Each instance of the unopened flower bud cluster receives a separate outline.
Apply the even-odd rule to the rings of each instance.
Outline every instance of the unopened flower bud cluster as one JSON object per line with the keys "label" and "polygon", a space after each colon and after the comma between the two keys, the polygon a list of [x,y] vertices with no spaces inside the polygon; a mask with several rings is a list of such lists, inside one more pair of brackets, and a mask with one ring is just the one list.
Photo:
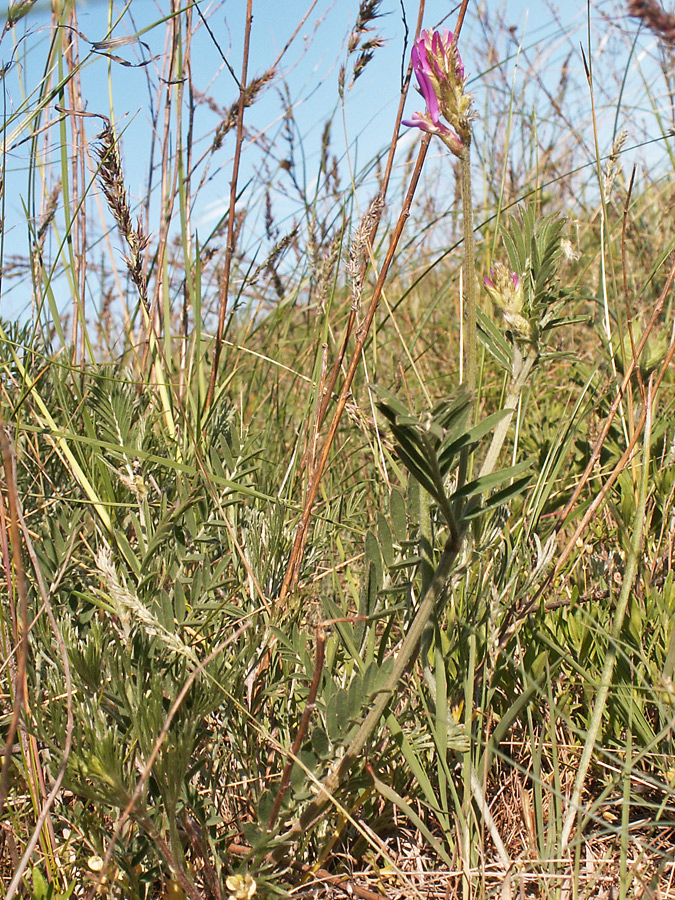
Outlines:
{"label": "unopened flower bud cluster", "polygon": [[422,32],[415,42],[411,56],[413,67],[421,93],[426,103],[425,113],[415,112],[411,120],[402,122],[406,126],[417,127],[426,132],[438,135],[455,156],[461,156],[471,139],[470,122],[471,96],[465,92],[464,68],[452,34],[446,29],[435,31],[431,29]]}
{"label": "unopened flower bud cluster", "polygon": [[495,304],[501,311],[508,328],[516,339],[529,342],[536,340],[536,326],[526,317],[524,293],[522,280],[519,275],[510,271],[503,263],[495,262],[490,271],[490,276],[484,278],[484,286]]}

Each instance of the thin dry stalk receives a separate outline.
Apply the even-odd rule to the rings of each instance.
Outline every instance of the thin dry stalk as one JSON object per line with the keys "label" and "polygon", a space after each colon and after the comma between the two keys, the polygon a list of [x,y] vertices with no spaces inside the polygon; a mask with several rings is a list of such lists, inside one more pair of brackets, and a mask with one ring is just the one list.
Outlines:
{"label": "thin dry stalk", "polygon": [[[377,233],[393,167],[397,146],[397,137],[403,113],[412,74],[412,63],[410,61],[403,84],[392,137],[379,193],[380,207],[372,223],[365,249],[365,255],[362,261],[358,281],[363,284]],[[345,356],[356,320],[357,311],[352,304],[338,353],[333,366],[319,412],[318,421],[320,428],[324,422],[330,400],[332,396]],[[420,0],[415,35],[420,34],[425,7],[425,0]]]}
{"label": "thin dry stalk", "polygon": [[228,300],[231,266],[235,248],[235,215],[238,177],[243,141],[243,118],[246,99],[245,88],[247,82],[250,39],[252,19],[252,0],[247,0],[247,5],[240,93],[239,97],[236,138],[230,194],[227,235],[227,242],[224,261],[224,268],[220,288],[219,312],[212,367],[206,401],[206,409],[211,406],[215,392],[223,340]]}
{"label": "thin dry stalk", "polygon": [[[156,273],[152,303],[149,310],[149,331],[155,326],[165,288],[164,269],[174,202],[177,192],[177,183],[179,166],[175,165],[171,176],[171,163],[174,137],[172,129],[172,111],[174,107],[174,87],[176,91],[175,104],[177,110],[175,127],[177,134],[181,134],[182,103],[184,87],[184,79],[177,69],[183,56],[180,46],[180,0],[172,0],[171,5],[172,14],[168,27],[167,40],[170,48],[166,55],[167,62],[165,79],[163,79],[164,100],[163,109],[164,116],[161,166],[161,183],[162,213],[157,241],[157,248],[154,266]],[[152,342],[147,341],[144,350],[141,371],[146,372],[147,362]]]}
{"label": "thin dry stalk", "polygon": [[[634,164],[624,204],[622,222],[621,249],[623,292],[626,309],[626,319],[632,357],[636,359],[636,351],[632,321],[633,317],[630,306],[628,284],[628,266],[626,241],[628,225],[628,216],[636,171],[636,165]],[[629,382],[627,394],[629,413],[629,422],[634,422],[632,388]],[[639,377],[640,370],[636,367],[636,371]]]}
{"label": "thin dry stalk", "polygon": [[[338,425],[350,394],[354,376],[359,363],[365,340],[369,332],[399,240],[408,217],[430,141],[431,136],[427,134],[423,138],[416,164],[411,177],[406,197],[375,287],[368,311],[361,327],[357,333],[353,354],[342,387],[333,418],[308,491],[302,517],[297,531],[278,599],[282,601],[296,585],[299,577],[302,559],[307,538],[313,505]],[[357,313],[352,308],[340,355],[344,355],[350,332]],[[454,35],[457,41],[469,1],[463,0]],[[333,372],[335,379],[329,382],[324,402],[326,408],[339,371],[339,365],[337,359]],[[424,5],[421,1],[416,37],[420,29]],[[404,98],[403,95],[397,118],[397,130],[399,125]],[[376,221],[373,231],[378,227]],[[392,148],[396,142],[394,138]]]}
{"label": "thin dry stalk", "polygon": [[180,356],[178,387],[178,395],[181,400],[185,397],[187,374],[187,366],[190,294],[189,285],[193,279],[192,266],[191,216],[192,202],[191,190],[192,156],[192,149],[194,129],[194,112],[195,106],[193,88],[191,60],[191,47],[193,34],[192,21],[192,8],[188,7],[186,14],[186,45],[183,57],[183,67],[185,74],[184,82],[188,84],[188,101],[189,115],[185,154],[185,170],[186,174],[183,184],[183,188],[185,196],[184,207],[185,222],[184,233],[189,242],[190,249],[186,255],[185,264],[185,275],[183,291],[183,307],[181,319],[181,329]]}
{"label": "thin dry stalk", "polygon": [[330,427],[308,490],[302,517],[299,525],[278,599],[282,601],[295,586],[299,576],[302,558],[308,534],[313,505],[334,438],[351,390],[351,386],[360,361],[364,344],[377,309],[387,275],[411,208],[412,201],[418,184],[431,136],[426,134],[422,140],[421,146],[402,209],[390,243],[389,249],[383,263],[364,322],[357,333],[354,350],[342,387]]}
{"label": "thin dry stalk", "polygon": [[[85,360],[86,332],[86,312],[85,307],[87,260],[87,227],[86,206],[84,199],[86,188],[85,153],[73,153],[71,161],[71,175],[70,198],[75,220],[71,222],[72,252],[76,290],[72,324],[73,364],[77,364],[78,356],[80,368],[84,370]],[[75,5],[73,4],[69,13],[71,28],[63,30],[64,55],[69,75],[67,86],[70,109],[76,112],[83,111],[82,93],[79,70],[80,65],[77,38],[79,33]],[[86,139],[83,117],[73,114],[70,118],[71,138],[74,147],[86,147]]]}
{"label": "thin dry stalk", "polygon": [[[12,440],[4,423],[0,420],[0,450],[5,476],[5,488],[7,493],[9,516],[9,537],[14,575],[14,585],[19,598],[18,621],[13,621],[14,639],[17,644],[17,662],[13,693],[14,706],[7,731],[0,780],[0,815],[4,809],[9,787],[9,777],[14,744],[25,699],[29,625],[28,620],[28,598],[26,578],[23,565],[19,529],[19,512],[15,473],[15,459]],[[9,570],[6,574],[8,585],[13,581]]]}

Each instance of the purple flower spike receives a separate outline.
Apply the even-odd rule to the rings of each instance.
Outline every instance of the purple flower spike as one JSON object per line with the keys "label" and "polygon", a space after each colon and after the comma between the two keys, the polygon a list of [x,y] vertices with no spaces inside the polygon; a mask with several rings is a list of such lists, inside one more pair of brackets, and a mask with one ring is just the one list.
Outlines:
{"label": "purple flower spike", "polygon": [[421,32],[413,47],[411,59],[421,94],[426,104],[426,113],[415,113],[411,120],[403,121],[405,125],[438,135],[455,155],[459,156],[469,144],[471,136],[469,127],[471,98],[464,90],[464,68],[459,54],[453,42],[453,35],[446,29],[440,31],[426,30]]}

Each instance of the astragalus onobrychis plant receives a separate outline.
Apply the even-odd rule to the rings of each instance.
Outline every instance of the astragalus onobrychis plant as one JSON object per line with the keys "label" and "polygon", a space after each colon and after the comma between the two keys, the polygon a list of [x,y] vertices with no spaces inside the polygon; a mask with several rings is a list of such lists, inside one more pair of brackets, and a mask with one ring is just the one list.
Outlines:
{"label": "astragalus onobrychis plant", "polygon": [[[0,879],[7,897],[244,900],[276,896],[613,897],[672,896],[674,668],[675,420],[673,410],[672,39],[674,23],[659,3],[599,4],[576,20],[552,9],[538,38],[481,6],[464,2],[451,22],[437,4],[364,0],[272,21],[261,2],[149,6],[70,3],[12,3],[0,41],[6,108],[3,124],[0,362],[0,548],[3,559],[0,817]],[[276,52],[258,29],[274,27]]]}

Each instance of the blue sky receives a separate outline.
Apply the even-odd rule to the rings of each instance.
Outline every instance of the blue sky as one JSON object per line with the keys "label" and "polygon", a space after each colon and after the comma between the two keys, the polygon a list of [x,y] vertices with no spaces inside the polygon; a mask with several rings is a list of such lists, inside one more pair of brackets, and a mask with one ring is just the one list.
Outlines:
{"label": "blue sky", "polygon": [[[339,158],[341,177],[346,180],[388,146],[399,99],[401,66],[408,62],[411,34],[405,45],[404,10],[410,32],[414,31],[417,8],[415,0],[383,0],[375,31],[385,44],[347,94],[341,109],[337,89],[338,69],[347,58],[347,40],[358,10],[358,0],[319,0],[279,65],[283,77],[245,115],[252,135],[261,136],[284,158],[283,104],[279,89],[287,87],[297,125],[297,176],[310,190],[316,178],[324,123],[332,117],[331,151]],[[476,146],[489,148],[488,134],[493,125],[490,108],[481,92],[487,69],[498,65],[505,92],[513,85],[524,115],[535,109],[543,91],[556,92],[564,65],[572,75],[576,93],[566,98],[571,125],[584,133],[581,157],[591,164],[594,152],[589,98],[583,74],[580,44],[589,49],[586,2],[568,0],[557,10],[541,0],[497,2],[471,5],[460,44],[479,116],[476,125]],[[590,55],[599,73],[608,57],[620,74],[626,65],[625,81],[599,78],[595,84],[601,155],[609,151],[615,131],[629,128],[627,146],[661,134],[672,118],[671,100],[658,84],[656,39],[645,33],[631,57],[631,41],[638,28],[612,0],[594,0],[590,8]],[[168,2],[132,0],[131,4],[112,3],[113,14],[124,13],[112,33],[115,38],[139,33],[154,58],[147,69],[120,65],[93,53],[81,73],[87,112],[109,113],[108,77],[112,87],[116,122],[123,135],[123,164],[132,199],[142,200],[146,192],[148,150],[153,128],[148,80],[158,84],[167,28],[160,21],[168,8]],[[194,86],[219,107],[226,109],[237,100],[237,88],[223,58],[240,73],[245,0],[199,3],[211,33],[197,18],[192,53]],[[6,110],[17,109],[21,102],[21,83],[34,86],[44,65],[49,35],[49,12],[40,2],[0,46],[0,64],[15,60],[4,81]],[[311,5],[311,0],[255,0],[249,75],[260,75],[272,64]],[[22,253],[27,237],[24,213],[28,143],[13,148],[7,157],[5,254]],[[203,241],[225,211],[231,170],[233,138],[231,133],[209,164],[205,193],[194,211],[193,224]],[[103,0],[77,1],[78,27],[90,43],[108,35],[109,4]],[[262,167],[271,163],[247,143],[241,178],[245,204],[261,207],[262,195],[246,194]],[[195,156],[208,149],[217,118],[203,103],[195,114]],[[276,216],[290,223],[298,205],[279,171],[267,174],[281,186],[274,198]],[[424,25],[455,25],[456,7],[441,0],[427,0]],[[626,165],[635,159],[649,165],[662,164],[664,143],[626,153]],[[147,57],[149,52],[136,43],[114,51],[131,63]],[[252,217],[242,239],[253,244],[259,237],[260,221]],[[413,128],[400,138],[401,158],[420,137]],[[13,284],[5,282],[3,312],[19,301]],[[490,28],[501,21],[491,56],[484,56]],[[86,121],[87,139],[93,145],[102,120]],[[534,60],[542,83],[527,83],[527,68]],[[405,112],[421,108],[419,96],[411,90]],[[645,80],[654,82],[655,97],[651,100],[644,88]],[[367,178],[361,197],[368,198]],[[13,47],[13,35],[23,38]]]}

